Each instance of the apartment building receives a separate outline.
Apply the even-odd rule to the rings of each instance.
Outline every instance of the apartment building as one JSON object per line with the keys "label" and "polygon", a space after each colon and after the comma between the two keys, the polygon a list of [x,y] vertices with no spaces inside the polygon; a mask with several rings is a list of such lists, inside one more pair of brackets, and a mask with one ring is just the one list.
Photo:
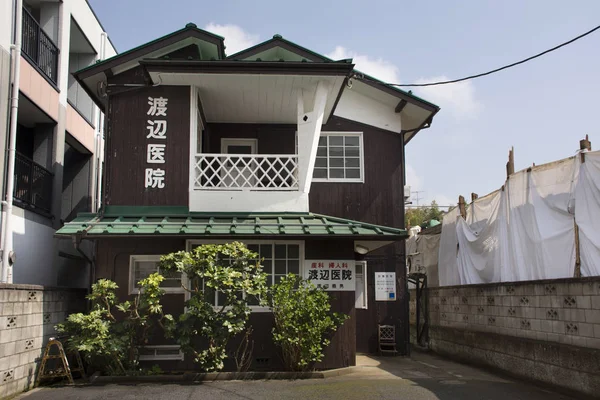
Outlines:
{"label": "apartment building", "polygon": [[[55,231],[79,212],[97,210],[102,166],[103,116],[88,94],[72,76],[73,72],[116,54],[115,49],[87,0],[8,0],[0,2],[0,142],[4,148],[0,155],[2,197],[4,201],[2,216],[2,249],[5,253],[1,282],[76,287],[87,287],[90,267],[91,247],[76,247],[71,243],[53,238]],[[10,167],[11,117],[16,118],[14,167]],[[12,80],[18,75],[18,100],[11,108]],[[16,64],[14,44],[19,38],[21,53]],[[10,198],[14,202],[9,216],[8,212]],[[9,187],[14,188],[8,196]]]}

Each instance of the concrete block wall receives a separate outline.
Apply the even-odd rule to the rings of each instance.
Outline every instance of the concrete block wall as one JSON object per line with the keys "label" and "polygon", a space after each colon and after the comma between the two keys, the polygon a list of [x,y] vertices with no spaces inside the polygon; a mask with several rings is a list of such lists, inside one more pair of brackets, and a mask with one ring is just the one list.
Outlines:
{"label": "concrete block wall", "polygon": [[55,335],[54,325],[63,321],[72,312],[85,311],[85,291],[44,287],[35,285],[18,285],[0,284],[0,398],[5,398],[33,387],[44,348],[49,338]]}
{"label": "concrete block wall", "polygon": [[[583,393],[596,395],[600,390],[600,329],[600,277],[443,287],[427,289],[429,312],[429,347],[434,351],[461,359],[502,369],[517,375],[560,386]],[[416,317],[415,291],[411,291],[410,320],[414,332]]]}

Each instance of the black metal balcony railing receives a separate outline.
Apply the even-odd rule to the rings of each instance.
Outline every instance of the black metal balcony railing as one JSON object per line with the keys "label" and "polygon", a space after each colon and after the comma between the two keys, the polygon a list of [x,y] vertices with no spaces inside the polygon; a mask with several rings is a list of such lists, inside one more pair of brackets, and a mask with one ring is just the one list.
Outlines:
{"label": "black metal balcony railing", "polygon": [[14,198],[28,206],[38,209],[47,213],[51,213],[52,187],[53,174],[43,167],[32,160],[17,152],[15,159],[15,171]]}
{"label": "black metal balcony railing", "polygon": [[59,49],[48,35],[43,31],[38,23],[32,15],[23,7],[22,36],[22,52],[32,63],[36,65],[39,69],[49,80],[55,84],[57,83],[58,69],[58,63]]}

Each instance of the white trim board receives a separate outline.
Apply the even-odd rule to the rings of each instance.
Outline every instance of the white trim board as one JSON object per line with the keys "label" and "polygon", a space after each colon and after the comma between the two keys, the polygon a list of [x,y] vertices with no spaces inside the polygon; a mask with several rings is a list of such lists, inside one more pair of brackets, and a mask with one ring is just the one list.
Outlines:
{"label": "white trim board", "polygon": [[395,107],[376,100],[353,89],[344,89],[333,115],[389,131],[395,132],[399,133],[402,129],[401,113],[395,113]]}
{"label": "white trim board", "polygon": [[309,212],[309,194],[298,191],[243,191],[191,190],[189,193],[189,208],[191,212]]}

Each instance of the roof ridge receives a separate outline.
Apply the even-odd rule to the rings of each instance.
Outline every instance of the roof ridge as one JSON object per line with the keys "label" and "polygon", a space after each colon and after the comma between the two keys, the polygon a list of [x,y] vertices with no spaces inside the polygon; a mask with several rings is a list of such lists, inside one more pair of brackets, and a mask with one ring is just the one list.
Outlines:
{"label": "roof ridge", "polygon": [[[206,30],[197,27],[197,25],[193,23],[188,23],[182,28],[159,37],[148,42],[144,43],[125,51],[112,56],[103,60],[99,60],[88,66],[74,72],[75,75],[77,75],[114,60],[156,43],[160,42],[187,31],[194,32],[198,32],[218,39],[224,42],[225,38]],[[223,53],[221,55],[224,60],[225,56],[224,51],[225,45],[222,43]]]}
{"label": "roof ridge", "polygon": [[318,57],[321,58],[327,62],[331,62],[336,61],[324,55],[314,51],[296,43],[284,38],[281,34],[274,34],[273,37],[262,42],[256,44],[226,57],[228,59],[232,59],[241,54],[246,53],[266,45],[272,43],[279,41],[298,48],[299,49]]}

